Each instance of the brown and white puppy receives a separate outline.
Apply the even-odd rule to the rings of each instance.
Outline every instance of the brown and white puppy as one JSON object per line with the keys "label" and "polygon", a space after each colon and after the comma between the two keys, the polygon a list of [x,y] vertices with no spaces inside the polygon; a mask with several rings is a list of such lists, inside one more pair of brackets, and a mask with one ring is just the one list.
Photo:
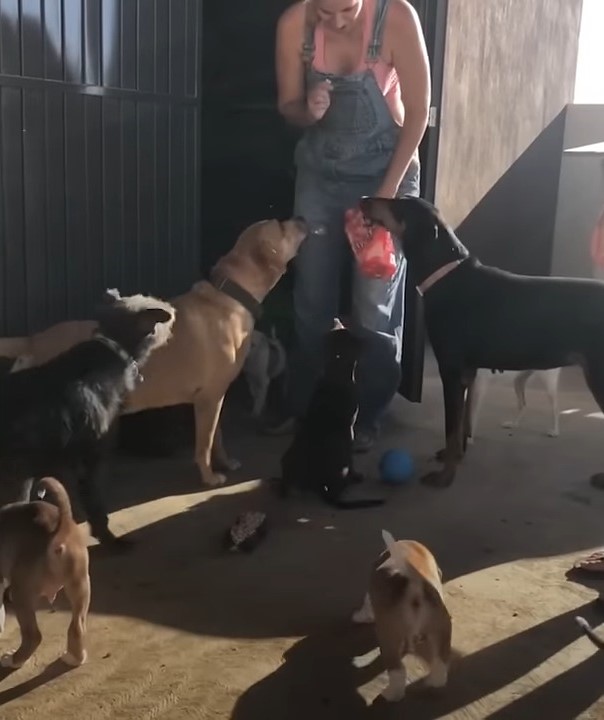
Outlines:
{"label": "brown and white puppy", "polygon": [[[432,553],[423,544],[413,541],[395,541],[391,534],[384,530],[382,534],[387,549],[380,556],[374,565],[367,594],[362,607],[353,616],[353,621],[359,623],[375,623],[379,652],[387,669],[389,685],[382,693],[383,698],[392,702],[399,701],[405,696],[407,677],[403,659],[407,654],[418,655],[431,669],[424,681],[424,686],[432,688],[443,688],[447,683],[451,652],[452,623],[444,599],[440,570]],[[358,668],[368,664],[378,655],[376,650],[354,660]]]}
{"label": "brown and white puppy", "polygon": [[[248,306],[228,293],[223,280],[236,285],[258,307],[284,274],[288,264],[295,256],[307,232],[306,224],[300,218],[283,222],[272,220],[261,221],[249,227],[241,234],[232,250],[219,260],[212,272],[211,280],[197,282],[190,291],[170,301],[177,313],[170,342],[152,355],[145,367],[144,380],[127,398],[125,412],[130,413],[182,404],[194,404],[196,441],[195,458],[203,483],[214,486],[224,483],[225,477],[214,469],[235,469],[239,464],[228,458],[222,446],[219,419],[225,394],[232,381],[239,375],[246,357],[256,319]],[[36,366],[92,335],[96,324],[87,321],[58,324],[31,338],[0,339],[0,355],[13,356],[30,353]]]}
{"label": "brown and white puppy", "polygon": [[42,500],[8,505],[0,509],[0,633],[4,630],[5,613],[3,600],[6,589],[10,587],[10,595],[21,633],[21,646],[15,651],[1,655],[0,664],[7,668],[20,668],[36,651],[42,638],[36,619],[37,604],[42,596],[52,602],[63,587],[72,609],[72,617],[67,636],[67,651],[61,659],[68,665],[79,666],[85,662],[87,655],[84,645],[86,623],[90,600],[89,557],[85,538],[73,518],[69,498],[63,486],[55,478],[43,478],[38,485],[40,495],[47,493],[53,498],[54,504]]}

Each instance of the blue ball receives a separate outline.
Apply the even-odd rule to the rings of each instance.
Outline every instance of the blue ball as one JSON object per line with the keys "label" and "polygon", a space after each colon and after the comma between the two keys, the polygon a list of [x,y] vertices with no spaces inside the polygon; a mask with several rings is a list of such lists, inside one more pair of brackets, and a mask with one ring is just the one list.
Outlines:
{"label": "blue ball", "polygon": [[385,452],[382,456],[379,463],[379,470],[381,478],[384,483],[396,485],[407,483],[413,479],[415,472],[415,468],[413,460],[411,456],[407,451],[400,449],[392,449]]}

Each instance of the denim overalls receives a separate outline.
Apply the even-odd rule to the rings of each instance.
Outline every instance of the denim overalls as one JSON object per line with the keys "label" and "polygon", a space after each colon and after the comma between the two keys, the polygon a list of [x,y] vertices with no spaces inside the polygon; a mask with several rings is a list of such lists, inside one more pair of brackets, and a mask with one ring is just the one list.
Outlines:
{"label": "denim overalls", "polygon": [[[307,71],[307,88],[327,78],[332,82],[331,104],[323,119],[306,130],[296,149],[295,158],[297,169],[294,211],[309,223],[310,231],[295,262],[294,309],[297,346],[292,362],[290,389],[291,411],[298,416],[304,412],[322,363],[322,339],[340,313],[341,287],[346,273],[351,277],[351,318],[353,327],[368,341],[357,372],[360,395],[359,428],[372,430],[397,390],[400,380],[405,272],[405,259],[399,256],[397,271],[390,281],[368,279],[358,272],[344,232],[344,213],[348,208],[355,207],[362,196],[375,194],[382,183],[400,132],[370,66],[379,58],[388,0],[377,0],[372,37],[368,47],[365,70],[354,75],[338,76],[318,72],[311,67],[315,49],[313,26],[308,23],[303,46],[303,57]],[[419,163],[414,159],[399,189],[401,193],[419,195]]]}

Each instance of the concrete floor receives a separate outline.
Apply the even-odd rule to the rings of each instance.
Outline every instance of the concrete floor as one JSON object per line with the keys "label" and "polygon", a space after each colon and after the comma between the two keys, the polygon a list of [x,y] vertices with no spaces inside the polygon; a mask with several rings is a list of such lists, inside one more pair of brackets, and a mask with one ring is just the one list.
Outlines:
{"label": "concrete floor", "polygon": [[[495,718],[499,720],[565,720],[573,718],[604,718],[604,656],[579,634],[572,617],[579,612],[598,625],[604,616],[593,603],[599,592],[565,576],[575,557],[604,541],[604,494],[589,488],[589,474],[604,469],[604,423],[576,371],[564,371],[561,390],[561,436],[556,440],[543,435],[549,424],[546,399],[536,384],[528,389],[529,408],[523,428],[512,433],[499,425],[514,409],[514,398],[509,378],[497,376],[485,400],[477,437],[452,488],[439,492],[416,484],[389,493],[388,505],[378,509],[335,513],[312,501],[278,503],[254,480],[275,474],[283,442],[243,432],[231,437],[231,449],[245,464],[237,479],[244,483],[214,492],[196,492],[196,476],[188,460],[122,463],[114,480],[114,527],[139,541],[131,555],[114,558],[92,547],[93,602],[89,625],[89,664],[68,674],[54,661],[61,651],[68,617],[62,600],[57,613],[38,613],[45,640],[32,665],[0,679],[0,718],[9,720],[49,717],[67,720],[205,718],[243,720],[307,720],[371,718]],[[385,683],[379,664],[357,671],[349,661],[374,646],[371,629],[353,628],[347,619],[363,596],[370,564],[381,548],[380,529],[428,543],[441,563],[454,624],[454,644],[458,655],[447,690],[437,698],[424,696],[412,686],[404,703],[392,707],[374,700]],[[431,454],[442,445],[442,408],[440,384],[430,366],[422,406],[396,399],[381,447],[405,447],[415,456],[420,472],[431,466]],[[220,552],[220,536],[241,510],[267,509],[272,522],[271,535],[251,556],[226,556]],[[9,647],[18,637],[11,617],[0,648]],[[362,460],[372,476],[379,450]]]}

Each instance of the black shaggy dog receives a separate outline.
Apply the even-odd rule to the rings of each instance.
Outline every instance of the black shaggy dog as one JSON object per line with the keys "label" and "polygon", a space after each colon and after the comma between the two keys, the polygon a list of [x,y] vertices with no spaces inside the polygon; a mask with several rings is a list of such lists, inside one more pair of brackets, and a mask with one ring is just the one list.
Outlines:
{"label": "black shaggy dog", "polygon": [[94,536],[104,543],[118,542],[108,527],[108,517],[96,480],[96,473],[107,452],[111,429],[120,412],[124,397],[142,378],[140,371],[151,352],[169,340],[175,316],[175,309],[166,302],[141,295],[122,298],[117,290],[107,291],[98,313],[98,328],[93,339],[79,344],[45,364],[0,377],[0,491],[3,501],[27,500],[34,480],[47,476],[55,476],[64,481],[75,481]]}
{"label": "black shaggy dog", "polygon": [[364,508],[384,504],[384,499],[345,499],[341,496],[349,486],[362,480],[361,476],[353,470],[353,455],[354,425],[358,412],[358,392],[355,379],[355,370],[364,344],[336,319],[334,327],[328,334],[326,340],[326,358],[323,375],[318,382],[306,414],[301,421],[291,445],[281,460],[282,474],[279,482],[281,494],[286,497],[293,487],[316,493],[332,506],[343,509]]}

